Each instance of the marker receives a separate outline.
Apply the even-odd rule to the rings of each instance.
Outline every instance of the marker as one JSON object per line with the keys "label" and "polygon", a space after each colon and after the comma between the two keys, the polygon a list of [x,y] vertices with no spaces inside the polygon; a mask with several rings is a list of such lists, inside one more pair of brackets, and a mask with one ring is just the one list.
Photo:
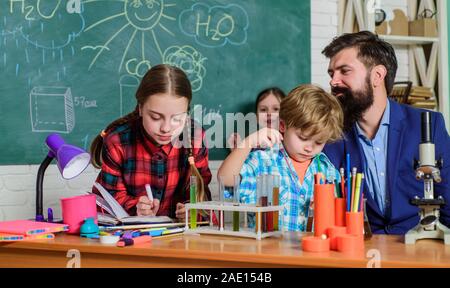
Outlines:
{"label": "marker", "polygon": [[153,203],[153,197],[151,188],[149,184],[146,184],[145,187],[147,194],[148,197],[151,202]]}
{"label": "marker", "polygon": [[130,246],[135,244],[139,244],[144,243],[151,242],[152,238],[152,236],[146,235],[144,236],[140,236],[135,238],[129,239],[126,238],[121,240],[117,242],[117,247],[121,247]]}
{"label": "marker", "polygon": [[53,212],[52,208],[48,208],[48,216],[47,221],[51,223],[53,222]]}

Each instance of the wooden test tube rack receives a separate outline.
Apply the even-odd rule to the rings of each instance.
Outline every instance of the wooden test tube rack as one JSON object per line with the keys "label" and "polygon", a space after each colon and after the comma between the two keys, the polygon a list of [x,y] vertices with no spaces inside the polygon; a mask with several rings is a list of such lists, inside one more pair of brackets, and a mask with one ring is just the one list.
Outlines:
{"label": "wooden test tube rack", "polygon": [[[254,223],[260,227],[251,228],[241,227],[240,226],[239,231],[233,231],[233,227],[223,227],[214,226],[211,219],[209,226],[199,226],[193,229],[189,227],[189,222],[188,218],[189,214],[189,210],[193,209],[210,211],[210,216],[213,211],[248,212],[253,212],[261,219],[263,212],[280,212],[277,214],[282,215],[284,207],[282,206],[269,206],[263,207],[250,204],[239,204],[227,202],[211,201],[205,201],[207,202],[193,203],[185,203],[186,217],[185,221],[186,225],[184,234],[207,234],[224,235],[240,237],[254,238],[258,240],[269,237],[278,237],[282,235],[282,230],[266,232],[264,233],[261,221],[257,221]],[[283,225],[279,225],[279,227],[283,227]],[[279,218],[283,220],[283,217]]]}

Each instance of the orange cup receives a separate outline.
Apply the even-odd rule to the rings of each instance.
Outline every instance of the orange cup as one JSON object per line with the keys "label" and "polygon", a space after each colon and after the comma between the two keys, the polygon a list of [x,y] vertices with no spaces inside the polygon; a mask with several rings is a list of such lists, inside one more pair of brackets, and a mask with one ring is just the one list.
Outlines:
{"label": "orange cup", "polygon": [[337,250],[337,238],[338,236],[346,234],[346,227],[337,226],[333,226],[327,229],[327,235],[330,240],[330,249],[333,250]]}
{"label": "orange cup", "polygon": [[356,235],[344,234],[336,237],[337,249],[340,252],[349,253],[363,251],[364,249],[364,239],[362,235]]}
{"label": "orange cup", "polygon": [[344,198],[336,198],[335,201],[335,225],[338,226],[346,226],[345,218],[346,208],[346,199]]}
{"label": "orange cup", "polygon": [[307,236],[302,238],[302,247],[303,251],[308,252],[326,252],[330,250],[330,240],[329,238],[325,239],[320,238],[322,237]]}
{"label": "orange cup", "polygon": [[364,235],[364,217],[363,212],[346,212],[346,218],[347,232],[348,234],[357,235]]}
{"label": "orange cup", "polygon": [[335,217],[334,184],[324,184],[320,185],[315,183],[314,188],[314,236],[319,237],[326,233],[327,228],[331,227],[335,225]]}

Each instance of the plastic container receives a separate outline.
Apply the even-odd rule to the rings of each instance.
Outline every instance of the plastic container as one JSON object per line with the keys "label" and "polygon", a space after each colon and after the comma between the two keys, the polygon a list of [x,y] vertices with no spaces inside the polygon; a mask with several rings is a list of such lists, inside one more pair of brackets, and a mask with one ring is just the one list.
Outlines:
{"label": "plastic container", "polygon": [[307,236],[302,238],[302,247],[303,251],[308,252],[326,252],[330,250],[330,240],[329,238],[325,238],[312,236]]}
{"label": "plastic container", "polygon": [[335,201],[335,225],[338,226],[342,227],[346,226],[345,218],[346,208],[346,199],[344,198],[336,198]]}
{"label": "plastic container", "polygon": [[73,234],[80,234],[80,228],[84,221],[88,218],[94,218],[94,222],[98,225],[97,219],[96,200],[96,196],[92,194],[88,195],[84,195],[61,199],[62,215],[63,219],[63,223],[69,225],[69,229],[66,233]]}
{"label": "plastic container", "polygon": [[364,235],[364,217],[363,212],[346,212],[346,220],[347,234],[362,236]]}
{"label": "plastic container", "polygon": [[325,184],[321,185],[317,184],[314,187],[314,236],[319,237],[324,234],[326,234],[326,230],[330,227],[335,226],[335,207],[334,188],[334,184]]}
{"label": "plastic container", "polygon": [[346,227],[336,226],[334,226],[327,229],[327,235],[330,240],[330,249],[336,251],[337,249],[337,237],[346,234]]}
{"label": "plastic container", "polygon": [[359,252],[364,250],[364,240],[363,235],[356,235],[344,234],[336,237],[337,249],[340,252],[348,253],[352,253]]}

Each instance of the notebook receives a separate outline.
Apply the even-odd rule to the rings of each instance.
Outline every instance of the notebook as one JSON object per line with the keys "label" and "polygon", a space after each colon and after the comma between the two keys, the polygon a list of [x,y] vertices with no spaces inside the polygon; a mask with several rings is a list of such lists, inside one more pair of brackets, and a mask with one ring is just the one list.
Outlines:
{"label": "notebook", "polygon": [[54,239],[55,237],[53,233],[40,234],[32,235],[9,234],[6,233],[0,233],[0,242],[4,242],[21,241],[31,240],[44,239]]}
{"label": "notebook", "polygon": [[15,220],[13,221],[8,221],[0,222],[0,233],[4,233],[24,235],[32,235],[52,233],[58,232],[69,231],[69,225],[63,224],[43,222],[38,222],[30,220]]}
{"label": "notebook", "polygon": [[120,223],[125,225],[134,224],[154,224],[169,223],[173,223],[173,221],[170,217],[166,216],[130,216],[124,209],[104,187],[99,184],[100,183],[95,182],[94,185],[100,193],[102,197],[96,194],[96,199],[97,205],[109,214],[103,213],[98,213],[98,223],[105,225],[116,225]]}

